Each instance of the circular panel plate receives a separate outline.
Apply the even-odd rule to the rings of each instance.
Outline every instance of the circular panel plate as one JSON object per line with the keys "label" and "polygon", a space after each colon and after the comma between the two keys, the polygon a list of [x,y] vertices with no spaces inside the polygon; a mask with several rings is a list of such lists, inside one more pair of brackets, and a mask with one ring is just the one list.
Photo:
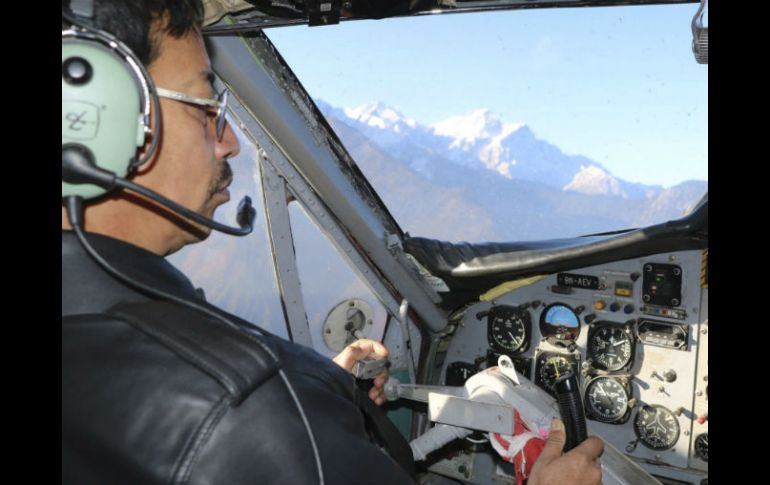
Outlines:
{"label": "circular panel plate", "polygon": [[365,301],[361,299],[350,299],[342,302],[335,306],[326,317],[323,328],[323,337],[326,344],[333,351],[340,352],[349,344],[360,338],[366,338],[372,325],[372,310],[369,304]]}

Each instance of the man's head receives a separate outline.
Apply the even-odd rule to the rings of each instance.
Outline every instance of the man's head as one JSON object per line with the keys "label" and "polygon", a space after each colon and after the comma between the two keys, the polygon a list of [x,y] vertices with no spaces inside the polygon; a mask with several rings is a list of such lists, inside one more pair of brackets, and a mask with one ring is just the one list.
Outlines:
{"label": "man's head", "polygon": [[[198,98],[212,99],[217,96],[212,85],[213,75],[200,31],[202,8],[199,0],[96,0],[94,21],[96,26],[114,35],[126,43],[145,64],[156,87],[178,92]],[[147,187],[204,216],[212,218],[215,208],[230,199],[226,187],[233,178],[226,160],[238,153],[239,145],[231,128],[226,125],[221,137],[217,136],[215,115],[203,106],[161,97],[162,128],[158,145],[153,157],[131,177],[135,183]],[[162,255],[176,251],[184,245],[205,238],[211,230],[185,220],[145,198],[122,191],[118,191],[87,205],[84,220],[86,230],[115,237]],[[62,227],[69,227],[63,210]]]}

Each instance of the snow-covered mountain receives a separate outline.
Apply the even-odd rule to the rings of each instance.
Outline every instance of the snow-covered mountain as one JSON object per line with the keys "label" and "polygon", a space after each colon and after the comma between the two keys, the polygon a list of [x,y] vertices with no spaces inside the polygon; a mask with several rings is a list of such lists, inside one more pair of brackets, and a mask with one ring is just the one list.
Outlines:
{"label": "snow-covered mountain", "polygon": [[346,116],[359,122],[382,130],[391,131],[396,133],[400,133],[415,129],[417,125],[416,121],[411,118],[406,118],[402,114],[380,102],[378,102],[368,105],[364,105],[357,108],[346,108],[343,110]]}
{"label": "snow-covered mountain", "polygon": [[[475,110],[426,126],[381,102],[341,110],[317,100],[319,107],[361,168],[398,220],[415,235],[455,240],[520,240],[570,236],[647,225],[676,218],[707,191],[707,181],[689,181],[667,189],[622,180],[598,163],[585,157],[564,154],[557,146],[537,137],[525,123],[505,121],[488,109]],[[418,208],[414,203],[415,197],[421,201]]]}
{"label": "snow-covered mountain", "polygon": [[449,143],[442,148],[445,155],[451,159],[461,163],[472,160],[481,162],[485,168],[495,171],[507,178],[512,178],[511,169],[517,162],[508,148],[504,144],[505,140],[518,130],[524,127],[523,123],[503,123],[498,116],[487,109],[478,109],[462,115],[454,116],[431,125],[432,133],[437,136],[446,138]]}
{"label": "snow-covered mountain", "polygon": [[564,186],[564,190],[571,190],[586,194],[604,194],[628,197],[621,191],[619,181],[603,169],[595,165],[581,166],[581,170],[577,173],[570,183]]}
{"label": "snow-covered mountain", "polygon": [[564,190],[588,194],[616,195],[626,198],[647,198],[660,193],[664,188],[625,181],[614,176],[599,163],[585,157],[564,154],[557,146],[538,138],[525,123],[505,121],[488,109],[478,109],[425,126],[382,102],[371,103],[354,108],[337,109],[319,100],[318,106],[324,114],[344,121],[391,154],[409,162],[413,169],[430,179],[436,178],[436,170],[441,170],[447,161],[464,167],[490,170],[505,178],[535,181]]}

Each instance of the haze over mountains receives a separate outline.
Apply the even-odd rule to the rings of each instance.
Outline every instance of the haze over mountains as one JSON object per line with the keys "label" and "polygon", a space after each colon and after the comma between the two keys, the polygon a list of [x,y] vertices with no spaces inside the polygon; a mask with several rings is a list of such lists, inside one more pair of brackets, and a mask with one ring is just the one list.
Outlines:
{"label": "haze over mountains", "polygon": [[599,163],[581,155],[566,155],[554,144],[538,138],[526,123],[504,121],[488,109],[478,109],[426,126],[380,102],[353,108],[337,108],[317,99],[317,105],[402,227],[413,235],[453,241],[487,241],[528,240],[573,236],[642,226],[678,218],[707,192],[707,181],[687,181],[671,187],[636,183],[618,178]]}

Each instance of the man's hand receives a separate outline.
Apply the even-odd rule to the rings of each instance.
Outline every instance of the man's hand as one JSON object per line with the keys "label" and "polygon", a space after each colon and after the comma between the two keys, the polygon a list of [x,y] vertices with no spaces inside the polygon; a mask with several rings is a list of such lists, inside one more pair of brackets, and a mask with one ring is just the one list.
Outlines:
{"label": "man's hand", "polygon": [[528,485],[601,485],[601,468],[597,460],[603,452],[604,444],[599,438],[589,437],[577,447],[562,455],[562,450],[566,441],[566,436],[563,423],[556,418],[552,424],[551,432],[542,452],[534,465],[528,481]]}
{"label": "man's hand", "polygon": [[[356,362],[370,356],[375,359],[379,359],[387,357],[389,353],[388,349],[383,345],[376,341],[368,339],[360,339],[349,345],[339,354],[333,358],[333,361],[348,372],[352,372],[353,367]],[[373,387],[369,390],[368,395],[377,405],[381,405],[385,402],[385,398],[383,394],[383,388],[385,383],[388,379],[388,369],[384,368],[373,380]]]}

